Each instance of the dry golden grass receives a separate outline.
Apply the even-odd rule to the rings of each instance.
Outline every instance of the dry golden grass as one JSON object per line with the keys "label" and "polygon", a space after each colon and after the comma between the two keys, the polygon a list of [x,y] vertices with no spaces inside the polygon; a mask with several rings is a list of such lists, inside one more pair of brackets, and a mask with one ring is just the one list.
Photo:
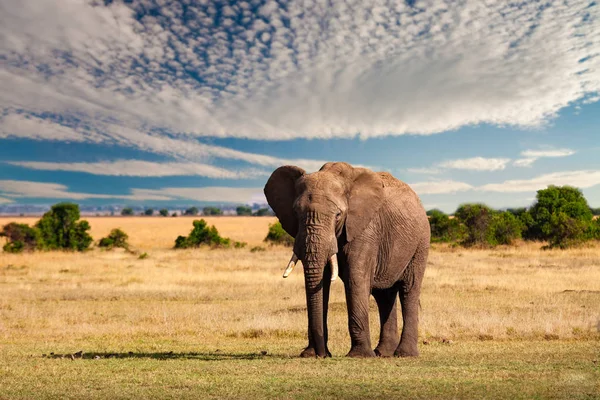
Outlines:
{"label": "dry golden grass", "polygon": [[[16,255],[0,253],[0,334],[4,341],[52,340],[110,336],[143,337],[147,335],[166,335],[172,338],[188,338],[217,346],[230,340],[257,337],[276,337],[300,349],[306,333],[305,301],[301,268],[286,280],[281,278],[281,272],[290,255],[289,248],[269,248],[263,252],[250,252],[249,248],[224,250],[171,250],[174,237],[190,231],[192,218],[97,218],[89,218],[96,240],[115,227],[125,229],[136,249],[149,252],[149,258],[142,260],[126,252],[94,250],[84,253],[51,252]],[[562,251],[541,251],[538,244],[524,244],[520,246],[493,250],[465,250],[436,245],[432,249],[423,289],[420,332],[423,338],[462,340],[516,339],[581,339],[598,338],[600,315],[600,247],[593,247]],[[223,235],[255,245],[261,244],[272,218],[234,217],[215,217],[206,219],[216,226]],[[349,345],[343,284],[337,281],[332,289],[330,322],[331,348],[335,354],[344,354]],[[373,303],[371,323],[374,343],[378,333],[376,308]]]}

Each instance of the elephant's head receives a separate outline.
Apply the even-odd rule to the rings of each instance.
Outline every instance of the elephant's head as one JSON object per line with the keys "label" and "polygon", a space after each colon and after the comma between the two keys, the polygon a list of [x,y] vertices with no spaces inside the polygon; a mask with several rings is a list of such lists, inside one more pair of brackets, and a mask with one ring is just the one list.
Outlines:
{"label": "elephant's head", "polygon": [[350,242],[359,236],[372,219],[383,202],[383,182],[378,174],[363,168],[355,168],[345,163],[327,163],[317,172],[307,175],[304,170],[295,166],[283,166],[274,171],[264,189],[267,200],[279,219],[284,229],[295,238],[294,253],[283,277],[288,275],[298,259],[303,262],[310,332],[317,356],[325,356],[323,298],[323,281],[327,265],[330,265],[332,281],[337,277],[338,238],[345,234],[345,240]]}

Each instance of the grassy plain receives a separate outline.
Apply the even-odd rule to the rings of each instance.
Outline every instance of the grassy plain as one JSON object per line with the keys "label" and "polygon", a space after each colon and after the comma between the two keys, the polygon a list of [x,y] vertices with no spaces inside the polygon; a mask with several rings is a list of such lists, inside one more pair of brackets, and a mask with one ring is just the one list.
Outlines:
{"label": "grassy plain", "polygon": [[[600,245],[565,251],[542,251],[537,243],[491,250],[467,250],[435,245],[431,252],[421,301],[420,358],[356,360],[342,357],[349,349],[343,284],[338,281],[332,287],[329,324],[332,359],[310,360],[296,358],[306,342],[306,311],[301,267],[285,280],[280,275],[291,254],[289,249],[265,247],[266,251],[250,252],[250,247],[261,246],[272,218],[240,217],[205,218],[225,236],[250,243],[246,249],[216,250],[171,250],[175,237],[190,232],[193,218],[88,217],[96,241],[117,226],[127,232],[136,251],[150,255],[145,260],[126,252],[94,250],[80,254],[55,252],[13,255],[0,252],[0,398],[381,398],[405,396],[412,398],[600,398]],[[374,343],[379,329],[375,303],[371,307],[371,329]],[[36,219],[16,218],[21,222],[32,222]],[[13,219],[0,219],[2,226]]]}

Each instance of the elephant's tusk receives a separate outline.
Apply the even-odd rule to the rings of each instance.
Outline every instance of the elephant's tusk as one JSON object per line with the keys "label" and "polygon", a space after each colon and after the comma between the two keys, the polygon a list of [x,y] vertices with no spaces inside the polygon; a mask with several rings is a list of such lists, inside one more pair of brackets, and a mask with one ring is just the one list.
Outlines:
{"label": "elephant's tusk", "polygon": [[339,269],[338,265],[337,256],[336,254],[333,254],[330,259],[331,269],[331,281],[335,281],[337,278],[339,274]]}
{"label": "elephant's tusk", "polygon": [[283,277],[283,278],[287,278],[293,270],[298,260],[298,258],[295,253],[294,253],[287,267],[284,272]]}

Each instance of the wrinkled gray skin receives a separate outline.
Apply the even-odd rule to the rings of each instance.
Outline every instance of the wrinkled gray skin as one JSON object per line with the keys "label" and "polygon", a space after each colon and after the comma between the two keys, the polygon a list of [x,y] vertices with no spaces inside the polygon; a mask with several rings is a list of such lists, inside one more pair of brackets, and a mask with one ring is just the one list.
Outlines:
{"label": "wrinkled gray skin", "polygon": [[[327,163],[317,172],[309,174],[296,166],[283,166],[274,171],[265,187],[266,198],[286,231],[295,238],[294,252],[303,263],[308,315],[308,346],[300,355],[304,357],[325,357],[331,355],[327,346],[327,314],[331,275],[330,256],[337,254],[340,278],[344,281],[348,313],[348,325],[351,338],[349,357],[391,356],[417,356],[419,298],[430,242],[430,229],[427,217],[418,197],[409,186],[387,173],[378,173],[362,168],[355,168],[345,163]],[[378,306],[381,326],[379,343],[374,350],[371,345],[368,320],[369,298],[372,293]],[[399,340],[397,321],[397,295],[400,299],[403,321],[402,335]]]}

